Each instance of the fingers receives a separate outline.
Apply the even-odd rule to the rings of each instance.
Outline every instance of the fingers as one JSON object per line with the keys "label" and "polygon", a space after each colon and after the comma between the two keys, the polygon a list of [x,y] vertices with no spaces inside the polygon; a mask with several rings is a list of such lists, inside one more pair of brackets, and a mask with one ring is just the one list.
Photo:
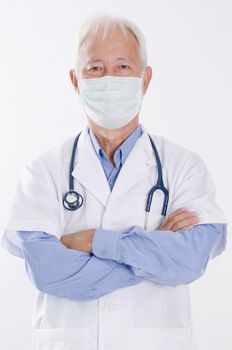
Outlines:
{"label": "fingers", "polygon": [[180,230],[180,222],[184,221],[185,225],[191,225],[195,223],[194,219],[195,219],[197,214],[195,212],[185,211],[180,213],[175,213],[175,215],[171,217],[168,217],[167,221],[161,226],[165,226],[166,229],[169,230],[173,228],[175,226],[179,228]]}
{"label": "fingers", "polygon": [[180,229],[184,230],[182,229],[189,230],[193,229],[193,225],[191,225],[187,226]]}
{"label": "fingers", "polygon": [[184,219],[178,222],[171,227],[171,230],[175,232],[175,231],[185,229],[190,226],[191,227],[193,227],[193,224],[196,224],[198,222],[198,218],[195,216],[196,217],[192,217],[190,218]]}
{"label": "fingers", "polygon": [[169,215],[167,219],[166,218],[166,222],[168,221],[177,215],[181,213],[188,212],[187,208],[183,207],[184,208],[180,208],[175,211]]}
{"label": "fingers", "polygon": [[186,209],[188,208],[181,208],[179,209],[178,209],[169,215],[163,223],[161,224],[160,229],[166,227],[170,221],[172,219],[176,216],[174,215],[179,215],[177,214],[182,213],[188,210]]}
{"label": "fingers", "polygon": [[167,220],[161,225],[159,229],[164,230],[170,230],[175,231],[183,229],[191,229],[194,223],[195,225],[199,220],[196,212],[192,211],[189,211],[185,208],[180,208],[168,216]]}

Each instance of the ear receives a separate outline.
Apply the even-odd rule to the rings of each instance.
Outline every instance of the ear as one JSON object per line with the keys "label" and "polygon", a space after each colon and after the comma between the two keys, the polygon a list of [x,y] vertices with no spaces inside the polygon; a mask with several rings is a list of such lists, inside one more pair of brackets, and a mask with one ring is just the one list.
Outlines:
{"label": "ear", "polygon": [[70,78],[73,85],[75,89],[78,93],[78,95],[80,91],[79,90],[78,84],[78,80],[75,74],[74,68],[73,70],[72,68],[69,72]]}
{"label": "ear", "polygon": [[145,95],[146,92],[149,85],[150,81],[152,77],[152,70],[151,66],[146,66],[144,74],[143,85],[143,94]]}

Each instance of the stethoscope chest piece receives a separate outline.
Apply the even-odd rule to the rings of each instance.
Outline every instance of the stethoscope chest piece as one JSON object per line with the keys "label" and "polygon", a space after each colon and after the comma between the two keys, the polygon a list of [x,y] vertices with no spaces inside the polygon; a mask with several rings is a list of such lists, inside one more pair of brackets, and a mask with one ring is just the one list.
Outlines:
{"label": "stethoscope chest piece", "polygon": [[64,195],[63,200],[63,204],[66,209],[71,210],[75,210],[79,209],[82,205],[83,203],[83,199],[82,195],[73,190],[71,190]]}

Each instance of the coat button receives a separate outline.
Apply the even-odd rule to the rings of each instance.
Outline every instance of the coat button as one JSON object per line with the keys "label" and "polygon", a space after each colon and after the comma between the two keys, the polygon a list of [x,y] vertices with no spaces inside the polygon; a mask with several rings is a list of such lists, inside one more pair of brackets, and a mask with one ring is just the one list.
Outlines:
{"label": "coat button", "polygon": [[118,344],[117,343],[112,341],[113,342],[109,342],[105,343],[104,348],[106,350],[114,350],[118,349]]}
{"label": "coat button", "polygon": [[111,300],[105,300],[104,305],[106,308],[110,307],[111,305]]}
{"label": "coat button", "polygon": [[134,284],[135,283],[135,279],[134,278],[130,278],[129,281],[130,284]]}
{"label": "coat button", "polygon": [[108,310],[112,310],[118,307],[117,306],[117,305],[114,301],[110,300],[105,300],[104,305],[104,307]]}

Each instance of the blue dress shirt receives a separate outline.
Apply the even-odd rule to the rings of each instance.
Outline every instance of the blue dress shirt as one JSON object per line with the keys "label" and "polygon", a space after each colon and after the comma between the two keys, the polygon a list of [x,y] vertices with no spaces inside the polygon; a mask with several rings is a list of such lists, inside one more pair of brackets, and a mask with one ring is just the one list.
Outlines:
{"label": "blue dress shirt", "polygon": [[112,191],[114,185],[117,177],[128,155],[136,142],[143,132],[140,123],[136,128],[118,148],[114,154],[114,159],[115,167],[112,163],[108,158],[92,131],[89,129],[90,138],[96,153],[102,165],[107,179],[111,190]]}
{"label": "blue dress shirt", "polygon": [[[89,300],[97,298],[119,288],[127,287],[141,282],[145,278],[161,284],[165,284],[173,286],[188,283],[200,277],[204,272],[213,249],[221,239],[224,234],[226,224],[203,224],[195,226],[192,230],[181,230],[176,232],[168,231],[161,231],[148,232],[137,226],[131,226],[123,233],[119,234],[113,231],[99,228],[94,231],[92,253],[88,253],[66,248],[53,234],[42,232],[17,231],[21,241],[21,248],[25,258],[26,270],[30,279],[37,288],[46,293],[75,300]],[[136,128],[118,148],[114,154],[115,167],[109,160],[92,131],[89,128],[89,135],[93,146],[102,165],[111,190],[114,185],[121,168],[125,160],[136,142],[143,132],[140,123]],[[218,255],[224,248],[223,242],[217,249]]]}

